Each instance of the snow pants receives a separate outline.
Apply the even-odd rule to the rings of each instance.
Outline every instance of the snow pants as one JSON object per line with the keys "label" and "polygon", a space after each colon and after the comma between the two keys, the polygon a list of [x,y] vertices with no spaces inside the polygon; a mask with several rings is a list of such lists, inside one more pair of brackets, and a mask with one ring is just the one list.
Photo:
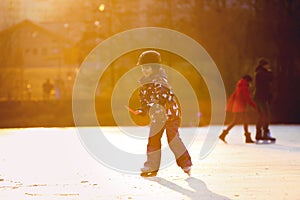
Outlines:
{"label": "snow pants", "polygon": [[191,158],[187,149],[181,139],[178,132],[179,124],[179,120],[168,120],[165,122],[161,122],[151,123],[150,128],[150,132],[148,140],[147,149],[147,160],[144,165],[151,168],[155,170],[159,170],[161,159],[161,139],[165,129],[166,133],[168,144],[176,159],[177,165],[182,168],[187,167],[192,165]]}

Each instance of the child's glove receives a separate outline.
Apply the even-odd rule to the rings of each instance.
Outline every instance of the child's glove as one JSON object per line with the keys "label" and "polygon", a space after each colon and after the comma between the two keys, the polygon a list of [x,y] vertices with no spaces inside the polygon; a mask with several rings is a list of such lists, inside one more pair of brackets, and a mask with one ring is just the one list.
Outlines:
{"label": "child's glove", "polygon": [[145,116],[147,113],[146,111],[141,108],[138,109],[134,112],[138,114],[137,115]]}

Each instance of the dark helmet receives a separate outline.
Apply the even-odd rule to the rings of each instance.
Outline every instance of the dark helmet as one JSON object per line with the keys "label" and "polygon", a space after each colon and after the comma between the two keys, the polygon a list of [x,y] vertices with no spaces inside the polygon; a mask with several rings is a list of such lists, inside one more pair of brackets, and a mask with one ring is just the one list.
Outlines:
{"label": "dark helmet", "polygon": [[137,65],[140,65],[152,63],[161,63],[161,57],[160,53],[154,50],[147,50],[140,54],[140,56],[139,56]]}
{"label": "dark helmet", "polygon": [[260,58],[258,61],[258,65],[262,66],[266,66],[265,65],[269,64],[268,60],[264,58]]}

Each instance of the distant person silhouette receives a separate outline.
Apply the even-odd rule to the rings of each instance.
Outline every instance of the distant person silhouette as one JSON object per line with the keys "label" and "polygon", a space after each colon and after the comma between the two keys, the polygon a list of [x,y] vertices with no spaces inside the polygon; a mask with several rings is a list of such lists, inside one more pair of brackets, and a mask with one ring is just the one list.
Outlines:
{"label": "distant person silhouette", "polygon": [[26,98],[27,100],[31,100],[32,94],[32,87],[31,83],[27,80],[25,82],[25,90]]}
{"label": "distant person silhouette", "polygon": [[225,130],[223,130],[223,131],[219,137],[224,143],[227,143],[225,139],[229,132],[239,121],[240,120],[243,124],[245,133],[244,134],[246,139],[245,142],[248,143],[253,143],[255,142],[251,139],[251,135],[248,129],[248,122],[246,110],[248,104],[252,106],[256,111],[257,109],[255,102],[252,99],[250,95],[249,87],[249,83],[252,82],[252,77],[249,75],[244,75],[238,82],[234,91],[230,97],[226,107],[226,111],[234,113],[233,114],[233,118],[231,122]]}
{"label": "distant person silhouette", "polygon": [[255,70],[255,90],[254,99],[258,108],[259,112],[259,116],[256,125],[256,135],[255,139],[258,140],[269,140],[274,141],[277,139],[272,137],[271,138],[270,129],[269,131],[270,115],[270,103],[272,99],[272,95],[271,86],[273,77],[272,74],[268,60],[264,58],[260,58],[258,61],[258,65]]}
{"label": "distant person silhouette", "polygon": [[42,87],[43,91],[43,99],[46,100],[50,100],[51,91],[52,91],[54,87],[52,83],[51,84],[50,79],[45,79],[47,80],[43,83]]}

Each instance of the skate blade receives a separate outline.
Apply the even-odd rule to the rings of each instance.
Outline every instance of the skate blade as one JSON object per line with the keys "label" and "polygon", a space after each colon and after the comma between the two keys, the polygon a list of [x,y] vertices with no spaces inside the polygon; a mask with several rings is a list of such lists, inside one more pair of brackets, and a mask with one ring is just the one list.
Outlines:
{"label": "skate blade", "polygon": [[190,178],[191,174],[191,167],[187,167],[183,169],[184,173],[186,173]]}
{"label": "skate blade", "polygon": [[260,139],[262,140],[256,140],[255,143],[258,144],[272,144],[276,143],[276,140],[266,140]]}
{"label": "skate blade", "polygon": [[157,174],[157,172],[142,172],[141,171],[140,176],[145,177],[155,177]]}
{"label": "skate blade", "polygon": [[186,172],[185,172],[190,178],[191,176],[191,170]]}

